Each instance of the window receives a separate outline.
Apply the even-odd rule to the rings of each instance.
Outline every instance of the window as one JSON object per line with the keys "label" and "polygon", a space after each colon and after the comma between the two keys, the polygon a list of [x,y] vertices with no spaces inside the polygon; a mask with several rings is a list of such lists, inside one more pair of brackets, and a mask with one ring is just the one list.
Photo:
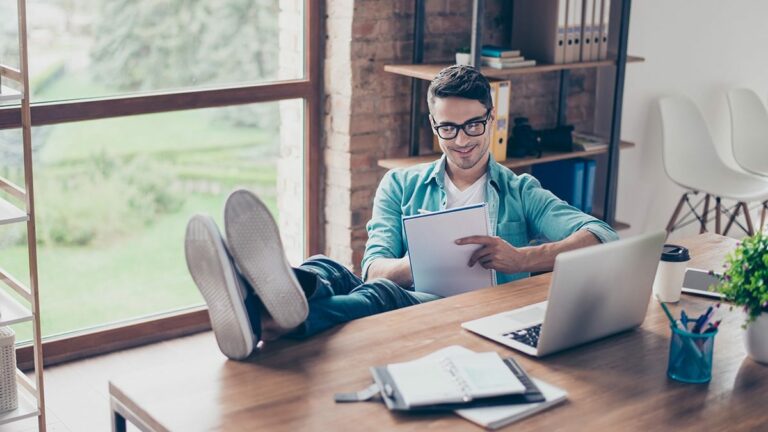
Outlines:
{"label": "window", "polygon": [[[317,251],[319,96],[319,5],[313,1],[241,0],[198,2],[138,0],[30,0],[30,79],[33,90],[33,124],[39,273],[44,337],[127,322],[125,337],[142,333],[132,321],[203,304],[185,267],[183,249],[185,221],[195,212],[209,213],[220,223],[225,198],[234,187],[250,187],[266,201],[278,221],[290,261],[294,263]],[[20,179],[18,143],[19,108],[7,105],[0,108],[0,165],[6,177]],[[0,264],[25,282],[27,273],[23,230],[3,226],[0,232]],[[0,60],[14,56],[14,45],[0,39]],[[17,338],[29,337],[29,330],[20,325]]]}

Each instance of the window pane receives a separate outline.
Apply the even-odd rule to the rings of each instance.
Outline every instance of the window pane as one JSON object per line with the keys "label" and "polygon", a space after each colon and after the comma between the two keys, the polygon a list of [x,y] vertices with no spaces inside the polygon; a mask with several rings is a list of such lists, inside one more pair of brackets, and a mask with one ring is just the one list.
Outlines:
{"label": "window pane", "polygon": [[[202,300],[186,268],[183,244],[186,222],[195,213],[211,214],[223,231],[222,219],[224,199],[236,187],[246,187],[256,192],[267,204],[278,221],[290,261],[296,265],[303,257],[304,243],[303,174],[303,100],[137,116],[34,128],[35,183],[40,286],[44,336],[106,324],[201,304]],[[22,281],[28,281],[27,251],[23,225],[0,226],[0,264]],[[20,180],[20,135],[18,130],[0,132],[2,165],[5,175]],[[30,338],[29,327],[18,326],[19,339]]]}
{"label": "window pane", "polygon": [[[221,0],[217,1],[181,0],[28,0],[28,11],[30,80],[33,92],[33,101],[48,101],[105,96],[148,91],[255,83],[303,78],[303,0]],[[18,50],[16,38],[2,37],[0,41],[0,60],[15,64]],[[3,1],[0,5],[0,17],[15,16],[15,2]],[[15,20],[4,20],[2,35],[16,34]]]}

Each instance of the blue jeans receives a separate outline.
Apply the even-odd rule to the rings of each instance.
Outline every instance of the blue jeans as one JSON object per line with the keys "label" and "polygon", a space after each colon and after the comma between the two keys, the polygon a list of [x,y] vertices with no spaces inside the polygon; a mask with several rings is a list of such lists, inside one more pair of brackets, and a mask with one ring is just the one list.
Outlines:
{"label": "blue jeans", "polygon": [[317,255],[310,258],[293,271],[307,296],[309,305],[308,317],[302,326],[296,331],[291,333],[288,337],[303,339],[328,329],[336,325],[356,319],[422,303],[442,298],[438,296],[406,289],[387,279],[376,279],[364,282],[342,265],[323,255]]}

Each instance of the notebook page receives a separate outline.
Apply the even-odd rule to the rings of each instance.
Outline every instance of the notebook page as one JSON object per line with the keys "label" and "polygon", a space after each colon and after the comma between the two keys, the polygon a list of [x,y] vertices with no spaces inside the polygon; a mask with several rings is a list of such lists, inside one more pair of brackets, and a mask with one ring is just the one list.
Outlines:
{"label": "notebook page", "polygon": [[421,292],[426,292],[446,297],[495,285],[494,272],[479,265],[468,267],[469,260],[474,251],[482,246],[476,245],[455,245],[455,239],[476,235],[488,236],[489,232],[487,209],[485,203],[420,215],[407,217],[403,220],[415,289]]}
{"label": "notebook page", "polygon": [[387,369],[395,384],[399,390],[406,404],[411,407],[450,402],[461,402],[463,398],[463,393],[453,377],[438,359],[431,360],[419,360],[411,362],[397,363],[388,365]]}
{"label": "notebook page", "polygon": [[457,375],[466,386],[469,394],[474,398],[478,398],[520,393],[525,392],[525,387],[504,362],[496,352],[481,353],[451,357],[450,360]]}

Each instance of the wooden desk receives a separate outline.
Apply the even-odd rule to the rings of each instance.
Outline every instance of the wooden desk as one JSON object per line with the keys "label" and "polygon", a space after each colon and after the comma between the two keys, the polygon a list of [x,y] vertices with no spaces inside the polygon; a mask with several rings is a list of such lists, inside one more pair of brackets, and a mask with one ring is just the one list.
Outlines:
{"label": "wooden desk", "polygon": [[[496,351],[505,356],[513,355],[533,375],[568,390],[569,400],[565,404],[515,424],[508,429],[531,431],[554,430],[678,430],[755,430],[768,427],[768,368],[746,358],[741,337],[742,314],[724,307],[724,320],[715,345],[712,382],[704,385],[687,385],[667,379],[666,371],[670,332],[668,323],[657,303],[651,303],[645,323],[638,329],[541,359],[530,358],[461,329],[460,322],[545,300],[550,275],[541,276],[351,322],[305,342],[282,341],[272,344],[266,353],[247,363],[228,361],[219,352],[212,339],[210,346],[191,347],[187,363],[160,366],[155,370],[111,381],[110,390],[117,430],[124,430],[126,417],[145,430],[159,431],[238,430],[297,430],[320,431],[353,430],[481,430],[477,426],[453,415],[395,415],[378,403],[334,404],[333,393],[362,389],[371,383],[368,366],[413,359],[457,343],[475,351]],[[733,240],[708,234],[681,243],[692,249],[693,265],[702,268],[720,268],[724,254],[735,246]],[[708,299],[684,295],[680,305],[692,314],[700,313],[711,303]]]}

